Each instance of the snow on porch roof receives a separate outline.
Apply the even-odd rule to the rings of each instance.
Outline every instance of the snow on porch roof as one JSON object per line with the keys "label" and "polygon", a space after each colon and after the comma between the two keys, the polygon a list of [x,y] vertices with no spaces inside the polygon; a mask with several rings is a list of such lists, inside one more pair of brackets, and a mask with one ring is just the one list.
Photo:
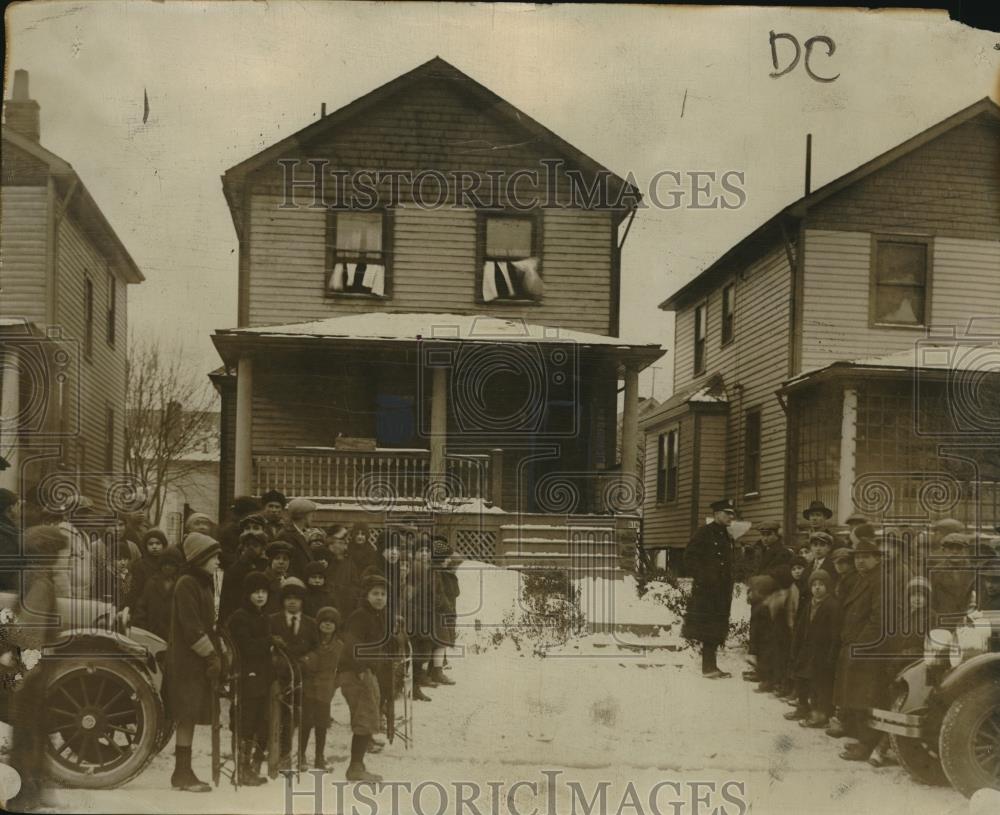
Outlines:
{"label": "snow on porch roof", "polygon": [[567,343],[588,346],[601,346],[625,349],[641,349],[661,355],[663,351],[658,344],[630,344],[620,338],[529,323],[522,320],[479,315],[467,315],[444,313],[392,313],[378,312],[328,318],[316,321],[275,326],[247,327],[217,331],[214,337],[240,336],[374,340],[412,342],[419,340],[514,343],[519,342]]}
{"label": "snow on porch roof", "polygon": [[850,360],[840,360],[805,371],[784,383],[784,389],[791,388],[823,373],[837,370],[886,371],[922,371],[948,373],[956,372],[1000,374],[1000,340],[984,343],[918,343],[915,348],[890,354]]}

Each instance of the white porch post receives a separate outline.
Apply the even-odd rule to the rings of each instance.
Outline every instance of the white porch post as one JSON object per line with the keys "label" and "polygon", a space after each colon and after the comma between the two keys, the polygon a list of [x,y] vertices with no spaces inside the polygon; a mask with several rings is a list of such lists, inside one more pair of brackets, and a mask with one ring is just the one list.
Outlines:
{"label": "white porch post", "polygon": [[857,394],[857,390],[845,388],[843,395],[838,494],[837,515],[839,523],[844,524],[853,511],[853,488],[856,477]]}
{"label": "white porch post", "polygon": [[447,373],[444,367],[437,366],[432,369],[431,437],[430,446],[429,474],[431,484],[439,483],[444,484],[446,449],[447,421]]}
{"label": "white porch post", "polygon": [[14,345],[9,345],[3,352],[2,365],[2,381],[0,381],[0,443],[0,454],[9,462],[9,468],[0,472],[0,487],[5,488],[17,493],[19,489],[19,445],[18,428],[20,409],[20,375],[18,351]]}
{"label": "white porch post", "polygon": [[252,474],[253,470],[252,451],[252,412],[253,370],[252,359],[247,356],[241,356],[238,362],[236,396],[235,451],[234,495],[252,495]]}
{"label": "white porch post", "polygon": [[638,404],[638,369],[632,365],[626,364],[624,370],[624,403],[621,454],[621,473],[623,477],[637,477]]}

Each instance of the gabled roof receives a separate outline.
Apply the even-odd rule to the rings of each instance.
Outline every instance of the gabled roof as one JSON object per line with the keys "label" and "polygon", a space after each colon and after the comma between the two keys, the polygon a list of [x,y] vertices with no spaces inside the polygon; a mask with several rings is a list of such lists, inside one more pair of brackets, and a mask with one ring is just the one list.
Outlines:
{"label": "gabled roof", "polygon": [[981,115],[985,115],[1000,120],[1000,106],[989,97],[985,97],[814,191],[790,204],[762,224],[734,245],[710,265],[659,305],[659,309],[671,311],[691,293],[702,285],[715,273],[731,261],[748,253],[753,254],[773,236],[779,234],[782,227],[782,218],[790,221],[804,217],[809,209],[955,128]]}
{"label": "gabled roof", "polygon": [[88,234],[95,239],[108,256],[112,259],[127,283],[140,283],[145,279],[132,257],[71,165],[55,154],[9,127],[2,126],[2,139],[47,165],[61,192],[65,193],[74,188],[73,204],[79,208],[80,215]]}
{"label": "gabled roof", "polygon": [[729,400],[725,388],[725,383],[720,373],[711,374],[708,379],[689,386],[672,395],[655,410],[643,418],[641,423],[644,428],[655,425],[660,421],[669,417],[681,407],[717,405],[728,405]]}
{"label": "gabled roof", "polygon": [[627,188],[636,201],[641,197],[637,189],[480,83],[439,57],[434,58],[401,75],[243,161],[226,171],[222,177],[223,187],[238,233],[240,229],[239,213],[245,181],[250,173],[286,154],[327,135],[395,95],[428,78],[443,79],[456,83],[464,93],[471,95],[482,105],[541,143],[546,144],[584,170],[607,175],[611,187]]}

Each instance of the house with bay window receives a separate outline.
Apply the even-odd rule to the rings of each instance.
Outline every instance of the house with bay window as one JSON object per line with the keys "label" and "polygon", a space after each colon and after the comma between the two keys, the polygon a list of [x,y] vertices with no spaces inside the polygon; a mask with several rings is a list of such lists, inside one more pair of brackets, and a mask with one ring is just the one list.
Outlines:
{"label": "house with bay window", "polygon": [[[636,538],[641,485],[636,456],[615,454],[638,449],[638,372],[663,354],[658,345],[631,344],[619,336],[620,251],[639,196],[631,185],[449,63],[436,57],[228,170],[221,179],[239,241],[238,324],[211,337],[224,364],[211,376],[222,398],[220,512],[235,496],[273,489],[319,501],[322,520],[423,523],[450,537],[458,552],[484,561],[568,564],[577,555],[615,570],[621,541]],[[608,194],[578,201],[573,186],[602,186]],[[621,440],[617,438],[618,393],[624,400]]]}
{"label": "house with bay window", "polygon": [[795,530],[809,501],[821,499],[841,522],[856,509],[877,520],[923,524],[948,515],[987,531],[1000,521],[1000,243],[1000,106],[986,97],[784,208],[663,302],[661,308],[675,313],[674,394],[642,424],[646,440],[644,544],[652,548],[683,547],[705,514],[707,503],[721,495],[733,497],[746,520],[781,519],[785,530]]}

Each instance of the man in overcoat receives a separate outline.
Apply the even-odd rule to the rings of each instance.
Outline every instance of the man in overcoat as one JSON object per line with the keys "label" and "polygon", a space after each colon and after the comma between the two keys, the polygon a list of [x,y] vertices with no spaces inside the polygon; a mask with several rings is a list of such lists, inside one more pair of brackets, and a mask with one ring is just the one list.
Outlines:
{"label": "man in overcoat", "polygon": [[726,678],[732,675],[719,669],[716,659],[717,648],[725,642],[728,633],[733,587],[733,540],[728,529],[737,515],[732,501],[724,499],[712,503],[713,520],[696,531],[685,552],[684,562],[687,574],[693,578],[692,591],[683,623],[682,634],[685,638],[702,642],[702,672],[704,677],[713,679]]}
{"label": "man in overcoat", "polygon": [[310,546],[307,534],[307,530],[312,526],[312,515],[318,507],[313,501],[305,498],[295,498],[288,503],[287,508],[288,519],[282,528],[279,538],[290,544],[292,548],[289,573],[303,581],[307,580],[305,571],[307,565],[311,560]]}

